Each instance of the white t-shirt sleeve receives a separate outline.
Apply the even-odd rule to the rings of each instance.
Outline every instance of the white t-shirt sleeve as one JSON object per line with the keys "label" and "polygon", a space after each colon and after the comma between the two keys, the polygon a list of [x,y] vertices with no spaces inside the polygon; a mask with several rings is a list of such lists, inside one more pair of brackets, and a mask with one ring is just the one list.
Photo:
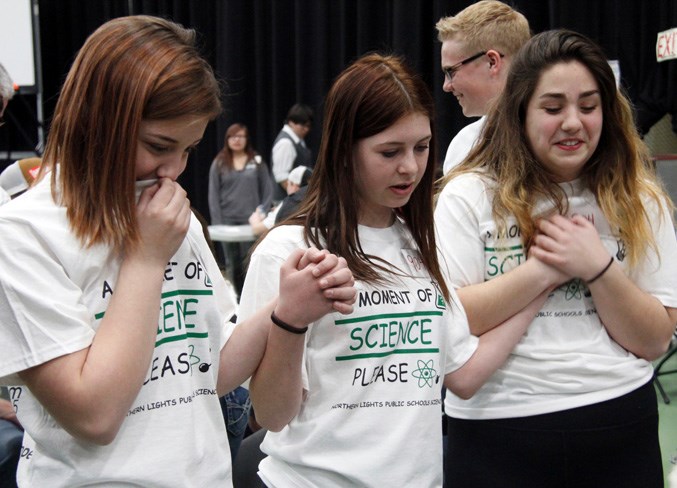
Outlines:
{"label": "white t-shirt sleeve", "polygon": [[252,254],[245,279],[239,305],[238,321],[243,320],[253,315],[258,310],[279,295],[280,268],[292,251],[298,248],[307,248],[303,241],[302,230],[300,226],[283,225],[272,229],[258,245]]}
{"label": "white t-shirt sleeve", "polygon": [[2,188],[0,188],[0,205],[2,205],[9,202],[11,199],[9,193]]}
{"label": "white t-shirt sleeve", "polygon": [[482,209],[488,204],[487,191],[479,175],[470,173],[460,175],[449,182],[443,189],[438,200],[434,216],[439,254],[440,265],[450,286],[457,288],[484,281],[484,242],[481,238],[480,217]]}
{"label": "white t-shirt sleeve", "polygon": [[287,138],[282,138],[274,145],[272,152],[272,160],[273,158],[272,170],[275,181],[279,183],[287,179],[295,158],[296,158],[296,150],[292,141]]}
{"label": "white t-shirt sleeve", "polygon": [[475,336],[471,335],[466,314],[457,295],[452,288],[450,299],[445,316],[447,323],[447,345],[445,367],[445,375],[455,371],[464,365],[476,351],[479,344],[479,338]]}
{"label": "white t-shirt sleeve", "polygon": [[448,147],[443,165],[443,173],[445,175],[462,162],[467,156],[476,143],[486,120],[486,116],[462,128],[451,141]]}
{"label": "white t-shirt sleeve", "polygon": [[22,384],[16,373],[56,358],[88,347],[93,340],[94,330],[91,325],[91,316],[82,299],[82,291],[69,277],[64,268],[57,260],[52,258],[50,250],[43,248],[42,242],[26,226],[5,224],[0,220],[0,229],[11,229],[11,231],[0,231],[0,261],[3,267],[0,277],[0,357],[0,384]]}
{"label": "white t-shirt sleeve", "polygon": [[263,220],[263,224],[267,229],[271,229],[275,224],[276,217],[281,207],[281,203],[277,205],[266,215],[266,216]]}
{"label": "white t-shirt sleeve", "polygon": [[[251,257],[240,299],[238,322],[246,319],[279,295],[280,278],[280,268],[292,251],[297,248],[306,248],[302,241],[301,227],[284,225],[277,227],[267,234],[266,238],[258,245]],[[304,388],[308,389],[308,378],[305,366],[305,352],[302,371],[302,379]]]}
{"label": "white t-shirt sleeve", "polygon": [[647,254],[640,264],[631,271],[630,277],[639,288],[657,298],[664,306],[677,307],[677,240],[674,226],[670,217],[670,210],[665,208],[661,214],[653,201],[646,203],[653,235],[655,239],[658,255],[652,247],[647,247]]}
{"label": "white t-shirt sleeve", "polygon": [[245,320],[253,315],[261,308],[267,304],[279,294],[279,271],[283,261],[277,257],[269,254],[260,253],[256,253],[252,255],[248,268],[245,281],[241,295],[238,317],[238,322]]}
{"label": "white t-shirt sleeve", "polygon": [[235,325],[230,319],[238,313],[237,306],[237,299],[232,287],[228,286],[220,270],[213,254],[204,236],[201,224],[194,214],[191,219],[191,227],[186,238],[193,252],[202,262],[205,267],[210,280],[214,288],[214,292],[217,298],[217,304],[220,315],[223,319],[223,328],[219,346],[220,351],[232,334]]}

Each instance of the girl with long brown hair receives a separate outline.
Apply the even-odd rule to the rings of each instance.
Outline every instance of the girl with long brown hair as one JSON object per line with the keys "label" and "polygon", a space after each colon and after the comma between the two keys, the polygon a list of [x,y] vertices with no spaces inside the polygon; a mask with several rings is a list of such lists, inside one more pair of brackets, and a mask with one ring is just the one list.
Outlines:
{"label": "girl with long brown hair", "polygon": [[315,246],[344,257],[357,280],[358,297],[354,312],[344,318],[332,313],[304,328],[297,327],[286,333],[276,327],[268,338],[268,352],[251,381],[251,394],[258,422],[269,429],[261,448],[269,455],[260,465],[260,475],[268,487],[302,486],[342,487],[347,486],[442,486],[442,440],[440,424],[441,388],[443,383],[463,397],[470,396],[503,361],[528,324],[519,317],[479,339],[469,335],[464,315],[454,294],[445,284],[437,259],[433,220],[434,147],[433,102],[426,84],[397,57],[372,54],[361,57],[338,76],[326,97],[321,146],[305,198],[295,213],[269,232],[253,253],[240,304],[240,313],[244,318],[268,301],[280,284],[270,275],[295,247]]}

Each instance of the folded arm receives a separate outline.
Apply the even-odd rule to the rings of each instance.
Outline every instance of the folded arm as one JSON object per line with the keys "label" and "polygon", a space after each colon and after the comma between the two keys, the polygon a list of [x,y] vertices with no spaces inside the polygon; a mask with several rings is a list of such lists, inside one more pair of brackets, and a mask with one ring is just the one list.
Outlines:
{"label": "folded arm", "polygon": [[459,369],[445,376],[445,386],[456,395],[465,399],[472,397],[494,372],[501,367],[522,337],[549,295],[549,291],[545,291],[538,296],[514,315],[479,337],[479,343],[477,349],[467,362]]}
{"label": "folded arm", "polygon": [[141,240],[136,247],[127,249],[119,271],[114,292],[90,346],[82,350],[62,356],[19,373],[20,377],[39,401],[64,429],[79,439],[103,445],[113,441],[144,381],[152,356],[156,337],[162,285],[166,264],[183,240],[190,224],[191,212],[185,191],[176,183],[166,179],[144,191],[137,207]]}
{"label": "folded arm", "polygon": [[456,291],[466,312],[471,332],[475,335],[481,336],[519,312],[532,302],[543,293],[566,281],[567,277],[556,269],[531,256],[526,262],[506,273],[488,281],[463,287]]}
{"label": "folded arm", "polygon": [[[265,428],[275,431],[282,429],[299,411],[303,392],[301,373],[305,334],[290,332],[273,324],[270,317],[273,310],[278,319],[294,328],[302,329],[330,312],[351,313],[356,294],[352,276],[344,260],[328,253],[311,248],[305,252],[297,251],[290,256],[280,269],[279,298],[262,309],[237,327],[222,354],[222,372],[231,371],[235,368],[240,368],[240,376],[224,388],[229,388],[253,374],[250,384],[250,394],[257,413],[257,421]],[[243,347],[239,342],[249,336],[249,346]],[[229,354],[227,348],[233,349],[235,356]],[[239,357],[246,350],[247,358]],[[230,362],[232,367],[223,367]]]}
{"label": "folded arm", "polygon": [[581,279],[587,283],[600,319],[611,337],[627,350],[640,357],[650,360],[656,359],[666,351],[677,322],[677,310],[663,305],[656,298],[637,287],[625,274],[619,265],[614,261],[602,275],[590,283],[609,263],[611,257],[602,242],[593,224],[580,215],[570,219],[557,215],[539,222],[540,234],[536,238],[532,252],[540,259],[565,272]]}

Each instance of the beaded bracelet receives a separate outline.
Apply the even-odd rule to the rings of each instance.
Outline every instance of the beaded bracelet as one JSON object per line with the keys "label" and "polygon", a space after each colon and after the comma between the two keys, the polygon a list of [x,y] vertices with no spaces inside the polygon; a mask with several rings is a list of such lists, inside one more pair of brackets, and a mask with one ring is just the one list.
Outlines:
{"label": "beaded bracelet", "polygon": [[613,264],[614,260],[613,255],[610,259],[610,260],[606,266],[595,276],[591,279],[586,282],[588,285],[592,283],[598,279],[607,272],[607,271],[611,266]]}
{"label": "beaded bracelet", "polygon": [[273,310],[270,317],[273,323],[277,326],[291,333],[298,334],[303,334],[308,331],[308,326],[302,328],[298,328],[290,325],[281,320],[277,317]]}

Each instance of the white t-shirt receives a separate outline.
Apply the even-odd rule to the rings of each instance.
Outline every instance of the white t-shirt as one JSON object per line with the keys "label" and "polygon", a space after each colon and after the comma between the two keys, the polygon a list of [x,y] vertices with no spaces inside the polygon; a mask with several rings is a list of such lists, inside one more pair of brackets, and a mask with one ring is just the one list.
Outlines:
{"label": "white t-shirt", "polygon": [[[442,487],[441,389],[444,375],[461,367],[475,351],[479,339],[470,335],[465,314],[457,305],[458,299],[452,294],[452,305],[447,306],[424,268],[407,229],[399,222],[389,228],[378,229],[359,226],[359,238],[365,252],[377,255],[411,275],[378,286],[357,282],[358,297],[351,315],[333,313],[312,324],[305,337],[303,380],[306,395],[298,415],[280,433],[268,433],[261,447],[269,455],[260,465],[260,473],[268,485],[274,487],[334,487],[359,486],[370,487],[403,486]],[[240,302],[240,319],[245,319],[278,293],[278,269],[294,248],[306,248],[300,226],[282,226],[273,229],[256,249],[250,263]]]}
{"label": "white t-shirt", "polygon": [[[618,397],[637,388],[650,380],[653,372],[651,364],[627,351],[611,338],[596,312],[589,290],[579,278],[561,286],[552,293],[507,361],[470,400],[462,400],[448,392],[445,403],[445,412],[452,417],[475,419],[504,418],[537,415],[588,405]],[[441,262],[447,264],[450,284],[457,288],[486,281],[508,272],[527,259],[520,237],[520,231],[513,219],[507,222],[507,239],[496,240],[496,226],[491,214],[492,188],[478,173],[461,174],[448,183],[442,191],[435,213],[438,242],[442,252]],[[592,193],[583,187],[580,181],[561,184],[569,199],[568,217],[579,213],[593,222],[606,248],[638,287],[657,298],[664,306],[677,307],[677,246],[674,229],[667,211],[659,221],[657,210],[649,205],[652,226],[660,255],[660,260],[650,249],[646,258],[630,273],[625,254],[625,244],[613,234]],[[546,210],[542,204],[536,211]]]}
{"label": "white t-shirt", "polygon": [[[188,235],[166,267],[155,348],[146,379],[117,436],[110,445],[100,446],[76,439],[66,432],[23,385],[18,397],[17,414],[26,432],[18,474],[19,486],[141,486],[146,487],[231,486],[231,462],[226,430],[216,391],[219,353],[233,330],[229,320],[235,310],[235,300],[225,283],[205,241],[199,222],[193,216]],[[90,345],[115,289],[121,261],[104,245],[83,248],[71,233],[64,208],[53,204],[48,177],[29,192],[0,209],[0,346],[0,384],[22,385],[17,372],[82,349]]]}
{"label": "white t-shirt", "polygon": [[282,130],[288,134],[292,138],[293,142],[286,138],[282,138],[272,147],[272,171],[275,181],[279,183],[287,179],[292,168],[295,159],[297,155],[294,144],[298,144],[301,140],[298,135],[294,132],[288,124],[285,124]]}
{"label": "white t-shirt", "polygon": [[477,141],[486,121],[486,116],[484,116],[461,129],[449,144],[443,165],[443,174],[445,175],[455,167],[458,166],[469,153]]}
{"label": "white t-shirt", "polygon": [[11,199],[9,193],[2,188],[0,186],[0,205],[2,205],[9,202]]}

